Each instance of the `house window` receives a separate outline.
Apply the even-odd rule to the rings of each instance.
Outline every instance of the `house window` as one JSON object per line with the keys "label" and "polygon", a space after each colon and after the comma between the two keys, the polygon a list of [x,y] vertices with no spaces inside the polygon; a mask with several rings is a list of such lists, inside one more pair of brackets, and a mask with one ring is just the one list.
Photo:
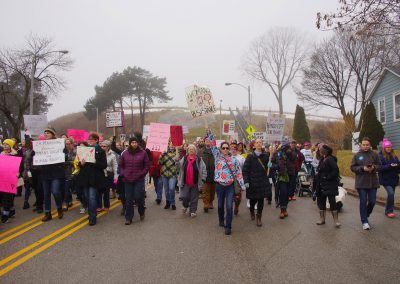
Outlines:
{"label": "house window", "polygon": [[379,121],[383,124],[386,122],[386,114],[385,99],[383,98],[384,99],[380,99],[378,102],[379,117]]}
{"label": "house window", "polygon": [[400,93],[395,95],[394,94],[393,100],[394,98],[393,102],[394,104],[394,120],[396,121],[400,120]]}

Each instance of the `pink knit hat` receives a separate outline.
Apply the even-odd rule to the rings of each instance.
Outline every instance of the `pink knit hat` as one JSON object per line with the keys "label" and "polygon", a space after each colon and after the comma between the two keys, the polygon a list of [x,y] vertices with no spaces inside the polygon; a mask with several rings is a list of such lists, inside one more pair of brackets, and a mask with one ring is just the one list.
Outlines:
{"label": "pink knit hat", "polygon": [[382,148],[385,148],[392,147],[392,143],[386,138],[384,138],[382,144]]}

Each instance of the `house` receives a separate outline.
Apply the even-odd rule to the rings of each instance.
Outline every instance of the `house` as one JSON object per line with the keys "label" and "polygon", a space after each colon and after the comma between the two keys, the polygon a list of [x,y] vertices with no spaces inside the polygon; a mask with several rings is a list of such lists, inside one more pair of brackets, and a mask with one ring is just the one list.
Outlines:
{"label": "house", "polygon": [[375,84],[369,96],[369,100],[373,103],[376,110],[378,120],[382,123],[385,133],[385,137],[391,141],[394,149],[400,149],[400,65],[393,68],[384,68],[384,69],[378,80]]}

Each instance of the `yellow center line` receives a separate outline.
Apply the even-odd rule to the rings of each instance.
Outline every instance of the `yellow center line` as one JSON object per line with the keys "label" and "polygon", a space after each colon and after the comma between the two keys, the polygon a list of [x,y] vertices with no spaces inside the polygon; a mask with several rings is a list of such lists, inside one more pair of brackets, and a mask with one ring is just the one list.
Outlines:
{"label": "yellow center line", "polygon": [[[16,233],[9,236],[5,238],[0,240],[0,245],[1,245],[25,233],[26,232],[31,230],[45,223],[42,221],[40,221],[36,223],[19,231]],[[73,209],[79,206],[80,204],[81,203],[77,203],[71,207],[69,208],[72,209]],[[57,213],[52,214],[52,218],[53,217],[57,216]],[[42,216],[39,218],[43,218],[43,216]]]}
{"label": "yellow center line", "polygon": [[[74,232],[87,225],[89,223],[87,222],[82,223],[82,224],[63,234],[52,241],[34,251],[8,266],[0,270],[0,276],[2,276],[6,273],[22,264],[34,256],[43,251],[49,247],[57,243]],[[87,219],[87,215],[83,217],[66,226],[43,238],[13,254],[5,258],[0,261],[0,267],[6,264],[21,255],[29,251],[61,233],[66,230]],[[110,208],[110,211],[115,208],[122,204],[118,201],[115,201]],[[108,212],[102,212],[96,217],[100,217]]]}

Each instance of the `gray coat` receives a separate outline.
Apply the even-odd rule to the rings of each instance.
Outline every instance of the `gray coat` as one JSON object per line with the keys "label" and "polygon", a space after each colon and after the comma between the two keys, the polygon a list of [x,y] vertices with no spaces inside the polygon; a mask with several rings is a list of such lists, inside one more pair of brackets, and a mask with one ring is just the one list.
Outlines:
{"label": "gray coat", "polygon": [[[378,154],[371,150],[367,152],[361,150],[354,155],[351,164],[351,171],[355,173],[356,177],[355,178],[355,189],[364,188],[368,189],[371,188],[379,188],[379,185],[377,173],[381,167],[381,162],[379,158]],[[370,173],[363,170],[363,167],[372,164],[376,169]]]}
{"label": "gray coat", "polygon": [[[206,166],[203,160],[200,156],[197,156],[196,162],[198,171],[198,189],[202,191],[203,184],[207,177],[207,173]],[[184,172],[185,170],[185,162],[186,156],[184,156],[179,162],[178,167],[179,165],[178,185],[178,187],[182,188],[185,184],[184,178],[185,176]]]}

